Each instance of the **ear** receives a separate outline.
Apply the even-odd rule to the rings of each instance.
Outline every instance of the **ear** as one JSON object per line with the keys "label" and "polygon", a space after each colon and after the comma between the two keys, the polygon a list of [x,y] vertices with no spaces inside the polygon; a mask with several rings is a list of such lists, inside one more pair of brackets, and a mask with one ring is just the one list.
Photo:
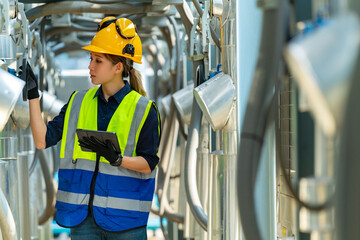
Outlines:
{"label": "ear", "polygon": [[115,66],[115,72],[118,73],[122,73],[123,69],[123,64],[120,62],[118,62]]}

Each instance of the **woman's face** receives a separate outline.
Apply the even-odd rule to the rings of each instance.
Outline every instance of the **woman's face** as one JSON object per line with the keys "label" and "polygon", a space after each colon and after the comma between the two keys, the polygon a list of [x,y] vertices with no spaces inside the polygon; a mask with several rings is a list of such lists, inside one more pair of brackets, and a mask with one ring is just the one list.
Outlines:
{"label": "woman's face", "polygon": [[88,67],[92,83],[96,85],[101,84],[105,84],[115,79],[116,75],[116,71],[119,67],[117,65],[113,65],[111,61],[106,58],[104,54],[91,52],[90,55],[90,63]]}

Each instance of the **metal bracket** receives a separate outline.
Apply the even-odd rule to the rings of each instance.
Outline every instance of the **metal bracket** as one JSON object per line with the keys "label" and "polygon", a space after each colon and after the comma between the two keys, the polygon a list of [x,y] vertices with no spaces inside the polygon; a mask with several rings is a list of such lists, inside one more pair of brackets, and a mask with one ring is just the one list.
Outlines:
{"label": "metal bracket", "polygon": [[210,4],[209,0],[206,0],[205,3],[205,8],[203,12],[202,19],[201,18],[202,22],[202,42],[203,52],[208,52],[208,43],[211,42],[212,38],[211,37],[210,29],[209,25],[210,19],[208,16],[208,13],[210,9]]}
{"label": "metal bracket", "polygon": [[31,42],[29,41],[31,36],[29,35],[31,34],[29,29],[28,22],[24,9],[24,4],[22,3],[18,3],[18,13],[20,13],[21,21],[21,41],[23,45],[26,50],[30,50],[31,48]]}
{"label": "metal bracket", "polygon": [[204,58],[204,55],[202,54],[194,55],[194,49],[195,47],[198,53],[200,52],[200,48],[198,47],[198,43],[199,44],[197,40],[196,29],[199,22],[199,18],[194,18],[194,23],[191,29],[190,36],[190,47],[189,60],[191,61],[195,61],[200,60]]}

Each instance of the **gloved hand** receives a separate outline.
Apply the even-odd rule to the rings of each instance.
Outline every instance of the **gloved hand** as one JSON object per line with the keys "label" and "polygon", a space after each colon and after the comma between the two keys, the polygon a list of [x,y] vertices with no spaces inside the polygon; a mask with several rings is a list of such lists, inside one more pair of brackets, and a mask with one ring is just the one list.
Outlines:
{"label": "gloved hand", "polygon": [[104,157],[105,159],[109,161],[112,166],[120,166],[122,162],[122,155],[115,150],[115,148],[109,139],[105,144],[98,140],[97,138],[93,137],[82,137],[84,138],[78,140],[80,146],[86,148],[90,149],[95,152],[99,155]]}
{"label": "gloved hand", "polygon": [[30,64],[26,61],[26,64],[25,71],[23,71],[24,66],[20,66],[19,76],[22,79],[26,82],[25,86],[27,93],[27,99],[29,100],[37,98],[39,98],[38,86],[37,79],[31,68]]}

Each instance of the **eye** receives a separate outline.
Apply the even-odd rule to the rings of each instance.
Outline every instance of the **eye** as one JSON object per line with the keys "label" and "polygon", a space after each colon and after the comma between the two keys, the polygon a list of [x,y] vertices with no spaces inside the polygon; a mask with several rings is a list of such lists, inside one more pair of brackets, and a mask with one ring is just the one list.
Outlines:
{"label": "eye", "polygon": [[101,63],[101,61],[100,60],[96,60],[97,63]]}

